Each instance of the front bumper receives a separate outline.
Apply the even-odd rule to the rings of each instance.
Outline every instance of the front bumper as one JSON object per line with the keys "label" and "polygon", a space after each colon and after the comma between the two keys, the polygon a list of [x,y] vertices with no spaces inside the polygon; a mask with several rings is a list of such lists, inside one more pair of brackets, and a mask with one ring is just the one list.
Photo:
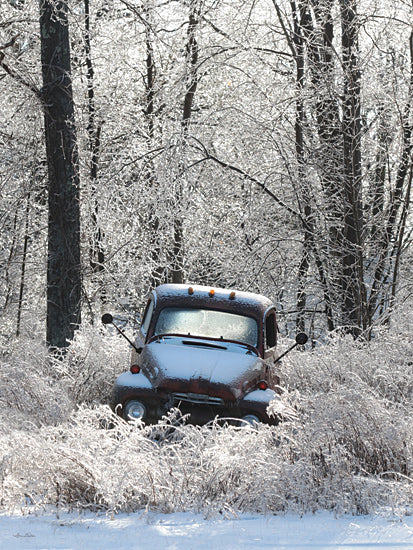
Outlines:
{"label": "front bumper", "polygon": [[148,379],[142,374],[123,373],[117,380],[114,387],[112,402],[112,407],[116,413],[124,418],[124,405],[131,400],[139,400],[144,404],[146,411],[145,423],[152,424],[157,422],[173,408],[179,408],[184,415],[189,414],[188,423],[195,424],[204,424],[213,420],[217,417],[228,419],[239,419],[249,414],[254,414],[264,423],[272,425],[278,424],[280,418],[267,416],[267,408],[271,400],[275,398],[277,394],[272,390],[254,390],[239,400],[229,402],[220,397],[197,393],[173,392],[154,388]]}

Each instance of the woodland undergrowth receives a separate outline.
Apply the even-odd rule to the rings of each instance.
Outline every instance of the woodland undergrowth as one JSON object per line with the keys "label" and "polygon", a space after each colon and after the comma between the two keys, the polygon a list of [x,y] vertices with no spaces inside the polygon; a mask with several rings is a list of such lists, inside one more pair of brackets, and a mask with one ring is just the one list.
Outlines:
{"label": "woodland undergrowth", "polygon": [[264,425],[254,428],[222,427],[215,423],[202,427],[190,426],[175,410],[155,427],[124,423],[109,410],[108,401],[112,381],[128,362],[129,349],[118,336],[101,332],[93,327],[82,327],[65,357],[50,359],[41,343],[26,340],[15,342],[13,349],[3,350],[0,368],[0,510],[40,511],[51,506],[57,509],[91,509],[110,513],[152,510],[164,512],[197,511],[208,517],[217,514],[232,517],[241,512],[269,513],[292,512],[301,513],[329,510],[338,513],[366,514],[387,511],[400,515],[412,513],[413,484],[413,308],[404,307],[394,314],[391,326],[376,331],[371,342],[354,341],[348,336],[336,334],[310,351],[295,351],[283,360],[280,373],[286,389],[283,400],[297,409],[297,419],[272,427]]}

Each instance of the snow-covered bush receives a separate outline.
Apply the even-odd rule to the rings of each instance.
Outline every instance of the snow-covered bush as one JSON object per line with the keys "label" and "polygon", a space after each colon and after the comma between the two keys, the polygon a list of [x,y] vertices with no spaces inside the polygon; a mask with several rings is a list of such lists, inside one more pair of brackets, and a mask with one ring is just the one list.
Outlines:
{"label": "snow-covered bush", "polygon": [[[89,328],[80,331],[68,354],[59,361],[50,363],[41,348],[35,353],[29,354],[26,347],[16,348],[4,362],[0,397],[12,413],[2,419],[7,429],[0,431],[0,506],[10,509],[22,506],[37,510],[47,505],[69,508],[104,510],[111,513],[148,509],[166,512],[190,510],[211,514],[233,515],[241,511],[268,513],[287,511],[302,512],[326,509],[341,513],[369,513],[384,509],[391,510],[397,514],[410,513],[413,496],[413,406],[412,393],[413,311],[407,308],[395,315],[392,326],[377,333],[371,342],[359,343],[346,336],[333,335],[329,343],[305,352],[296,351],[282,361],[281,374],[288,390],[283,399],[297,408],[297,417],[274,427],[261,425],[257,428],[222,427],[217,424],[201,427],[191,426],[175,411],[156,426],[130,425],[114,415],[106,405],[90,406],[94,402],[104,402],[111,382],[117,371],[123,369],[129,352],[122,341]],[[25,400],[33,397],[37,396],[37,408],[44,398],[44,425],[28,430],[20,429],[14,415],[17,409],[22,429],[32,422],[33,411]],[[66,400],[78,405],[69,417],[51,415],[56,403],[67,412]],[[8,393],[6,378],[16,380],[16,387]],[[16,391],[26,384],[30,386],[26,393]],[[37,376],[29,376],[29,363]],[[35,413],[36,424],[41,425],[40,415]]]}
{"label": "snow-covered bush", "polygon": [[33,340],[15,340],[12,349],[4,350],[0,358],[0,432],[8,432],[13,429],[28,429],[45,424],[57,424],[66,419],[72,411],[73,406],[65,387],[58,375],[53,368],[45,346]]}
{"label": "snow-covered bush", "polygon": [[45,345],[30,339],[16,340],[11,348],[4,350],[0,358],[0,431],[9,431],[14,428],[29,428],[42,425],[60,423],[69,417],[76,405],[81,403],[98,404],[109,402],[113,382],[117,375],[128,366],[130,352],[128,346],[122,338],[89,325],[85,325],[77,332],[73,341],[66,354],[61,356],[49,354]]}
{"label": "snow-covered bush", "polygon": [[109,403],[113,382],[118,375],[129,367],[130,359],[130,347],[121,336],[106,329],[84,324],[81,329],[77,331],[71,345],[63,357],[55,357],[53,364],[61,379],[66,386],[68,393],[75,403],[99,404]]}
{"label": "snow-covered bush", "polygon": [[390,328],[379,331],[371,342],[356,342],[349,336],[332,335],[328,345],[320,346],[311,353],[299,353],[285,359],[282,368],[281,377],[295,397],[295,403],[299,412],[300,426],[314,455],[331,464],[330,453],[342,447],[351,459],[352,472],[362,474],[378,474],[384,477],[410,476],[413,469],[413,401],[413,315],[411,310],[405,308],[398,311]]}
{"label": "snow-covered bush", "polygon": [[[38,509],[50,504],[58,507],[103,510],[111,513],[149,509],[167,512],[184,510],[201,511],[206,515],[216,514],[233,515],[241,511],[268,513],[287,511],[302,512],[329,509],[338,512],[363,513],[376,511],[383,506],[391,507],[401,514],[413,496],[412,484],[402,479],[390,479],[354,472],[349,454],[342,444],[331,448],[328,454],[311,452],[315,445],[307,434],[291,425],[274,428],[262,425],[257,429],[222,428],[217,425],[199,427],[173,424],[174,417],[155,427],[130,425],[112,415],[105,406],[96,409],[80,408],[67,424],[25,433],[15,431],[7,436],[0,436],[0,499],[3,507],[11,508],[25,504]],[[104,429],[109,420],[113,429]]]}

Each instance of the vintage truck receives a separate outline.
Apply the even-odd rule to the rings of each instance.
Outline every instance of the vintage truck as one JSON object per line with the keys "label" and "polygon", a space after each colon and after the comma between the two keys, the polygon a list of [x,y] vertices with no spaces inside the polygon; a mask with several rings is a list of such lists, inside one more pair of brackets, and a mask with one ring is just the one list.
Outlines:
{"label": "vintage truck", "polygon": [[[195,285],[163,284],[153,290],[148,300],[135,341],[130,341],[114,322],[111,314],[102,315],[103,324],[113,324],[121,334],[127,338],[133,349],[130,369],[118,377],[113,387],[112,405],[117,414],[128,420],[138,420],[148,423],[155,423],[172,408],[177,407],[195,424],[204,424],[217,417],[237,425],[258,423],[277,424],[282,417],[282,413],[270,416],[267,411],[269,403],[275,399],[280,400],[281,388],[276,366],[277,324],[274,304],[266,297],[253,293]],[[297,334],[296,342],[290,349],[307,341],[306,334]]]}

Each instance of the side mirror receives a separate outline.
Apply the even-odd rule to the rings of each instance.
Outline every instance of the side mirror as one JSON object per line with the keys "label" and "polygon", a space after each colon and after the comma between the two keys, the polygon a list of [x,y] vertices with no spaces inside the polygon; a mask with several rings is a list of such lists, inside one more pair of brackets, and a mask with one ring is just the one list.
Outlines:
{"label": "side mirror", "polygon": [[105,313],[104,315],[103,313],[101,320],[104,325],[113,323],[113,316],[109,313]]}
{"label": "side mirror", "polygon": [[120,334],[123,336],[136,351],[139,355],[142,351],[142,348],[138,348],[128,337],[113,321],[113,317],[110,313],[106,313],[102,315],[101,320],[104,325],[112,324],[118,332]]}
{"label": "side mirror", "polygon": [[295,343],[281,355],[274,361],[274,365],[275,364],[281,360],[282,358],[299,345],[303,345],[308,341],[308,337],[307,334],[303,333],[298,333],[295,338]]}
{"label": "side mirror", "polygon": [[302,332],[296,335],[295,340],[297,345],[304,345],[307,343],[308,339],[308,335]]}

